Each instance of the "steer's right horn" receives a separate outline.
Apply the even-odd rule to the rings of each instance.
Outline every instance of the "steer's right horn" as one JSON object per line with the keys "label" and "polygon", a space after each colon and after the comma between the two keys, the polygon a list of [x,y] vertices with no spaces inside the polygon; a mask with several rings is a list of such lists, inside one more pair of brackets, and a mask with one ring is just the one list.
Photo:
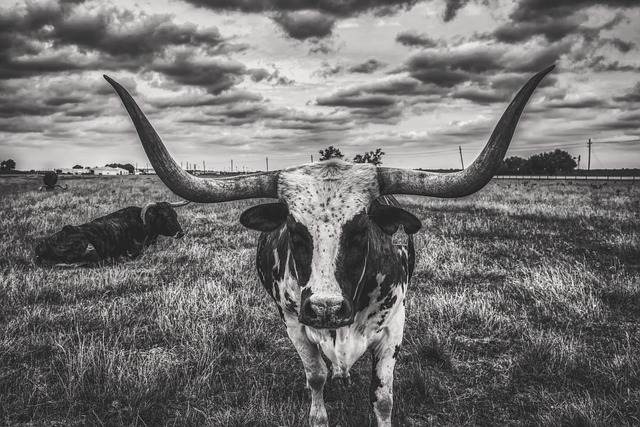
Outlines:
{"label": "steer's right horn", "polygon": [[269,172],[215,179],[205,179],[196,177],[183,170],[172,158],[156,132],[132,97],[123,87],[108,76],[103,76],[110,83],[119,95],[133,122],[148,158],[160,178],[170,190],[182,198],[193,202],[210,203],[252,198],[277,198],[277,192],[278,172]]}

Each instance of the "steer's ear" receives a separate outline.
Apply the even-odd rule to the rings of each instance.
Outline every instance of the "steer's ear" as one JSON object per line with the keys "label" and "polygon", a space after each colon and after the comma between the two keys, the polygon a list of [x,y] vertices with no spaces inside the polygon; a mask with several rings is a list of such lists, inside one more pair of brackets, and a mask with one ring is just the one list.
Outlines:
{"label": "steer's ear", "polygon": [[265,232],[269,232],[276,229],[287,220],[289,212],[287,206],[283,203],[277,202],[275,203],[271,203],[263,204],[249,208],[241,214],[240,221],[242,225],[250,229]]}
{"label": "steer's ear", "polygon": [[388,235],[393,235],[398,229],[400,225],[403,225],[404,231],[408,234],[413,234],[420,230],[422,225],[419,219],[409,212],[398,207],[380,203],[378,200],[374,200],[369,207],[368,216],[374,222]]}

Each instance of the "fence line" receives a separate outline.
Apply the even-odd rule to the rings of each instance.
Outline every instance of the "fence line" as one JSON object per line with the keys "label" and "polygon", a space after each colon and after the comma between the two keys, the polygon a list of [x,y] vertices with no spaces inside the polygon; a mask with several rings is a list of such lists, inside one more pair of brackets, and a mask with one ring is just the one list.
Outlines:
{"label": "fence line", "polygon": [[632,176],[613,176],[609,175],[605,176],[572,175],[561,175],[557,176],[543,175],[497,175],[492,178],[497,179],[529,180],[559,180],[592,181],[630,181],[634,183],[636,180],[640,181],[640,177]]}

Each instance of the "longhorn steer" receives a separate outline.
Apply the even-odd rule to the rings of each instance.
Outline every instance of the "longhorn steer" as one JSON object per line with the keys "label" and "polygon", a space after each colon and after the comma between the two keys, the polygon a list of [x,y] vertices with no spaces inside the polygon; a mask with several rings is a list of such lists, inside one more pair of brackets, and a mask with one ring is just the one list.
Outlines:
{"label": "longhorn steer", "polygon": [[37,260],[41,262],[51,262],[61,266],[78,266],[101,261],[109,258],[116,259],[123,255],[132,258],[139,256],[147,245],[155,243],[159,235],[181,238],[184,234],[182,229],[177,219],[177,214],[173,208],[186,205],[189,201],[173,203],[162,202],[156,203],[149,203],[142,207],[128,207],[78,226],[66,225],[58,232],[40,241],[35,250]]}
{"label": "longhorn steer", "polygon": [[395,246],[391,237],[401,225],[410,235],[420,229],[420,220],[399,207],[392,194],[407,194],[440,197],[463,197],[478,191],[490,181],[505,155],[520,116],[531,94],[552,66],[533,76],[517,94],[498,123],[485,148],[473,164],[463,171],[447,174],[379,167],[368,164],[352,164],[339,161],[323,162],[272,172],[214,180],[198,178],[183,171],[170,156],[160,138],[135,102],[124,88],[105,75],[121,98],[134,123],[148,157],[163,182],[180,197],[196,202],[212,203],[249,198],[277,198],[277,202],[254,206],[242,214],[240,220],[243,225],[262,232],[258,241],[257,268],[261,281],[275,302],[288,333],[302,360],[311,394],[310,425],[328,426],[327,414],[323,400],[323,389],[328,372],[321,352],[332,362],[332,377],[348,379],[350,367],[369,349],[373,354],[373,375],[370,395],[378,426],[391,426],[393,399],[392,385],[395,360],[402,340],[405,314],[404,298],[414,265],[414,246],[410,238],[403,245]]}

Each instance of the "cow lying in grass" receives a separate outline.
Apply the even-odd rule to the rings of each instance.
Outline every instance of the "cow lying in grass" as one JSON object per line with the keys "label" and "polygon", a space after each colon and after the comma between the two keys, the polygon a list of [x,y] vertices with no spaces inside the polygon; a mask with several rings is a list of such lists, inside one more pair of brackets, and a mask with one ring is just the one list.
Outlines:
{"label": "cow lying in grass", "polygon": [[182,202],[174,203],[161,202],[147,204],[143,207],[128,207],[96,219],[88,223],[77,226],[67,225],[60,231],[40,241],[36,247],[35,252],[37,261],[43,263],[51,263],[61,266],[69,266],[73,267],[95,263],[108,259],[116,260],[122,257],[135,258],[141,254],[145,247],[156,242],[159,235],[181,238],[184,234],[182,229],[177,219],[177,213],[173,208],[186,205],[190,202]]}

